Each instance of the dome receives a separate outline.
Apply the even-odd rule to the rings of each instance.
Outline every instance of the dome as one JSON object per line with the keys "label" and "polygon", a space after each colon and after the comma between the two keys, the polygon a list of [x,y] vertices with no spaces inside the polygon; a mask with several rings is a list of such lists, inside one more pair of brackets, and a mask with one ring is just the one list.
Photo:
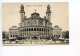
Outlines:
{"label": "dome", "polygon": [[47,8],[50,8],[50,5],[48,4]]}
{"label": "dome", "polygon": [[56,24],[53,29],[61,30],[62,29],[58,26]]}
{"label": "dome", "polygon": [[30,16],[34,18],[35,17],[36,18],[40,16],[39,13],[33,12],[35,13],[30,14],[32,15]]}
{"label": "dome", "polygon": [[21,8],[24,8],[24,5],[22,3]]}
{"label": "dome", "polygon": [[11,29],[18,29],[17,26],[16,27],[15,25],[10,28]]}
{"label": "dome", "polygon": [[30,15],[39,15],[39,13],[33,13]]}
{"label": "dome", "polygon": [[55,28],[59,28],[56,24],[54,27]]}

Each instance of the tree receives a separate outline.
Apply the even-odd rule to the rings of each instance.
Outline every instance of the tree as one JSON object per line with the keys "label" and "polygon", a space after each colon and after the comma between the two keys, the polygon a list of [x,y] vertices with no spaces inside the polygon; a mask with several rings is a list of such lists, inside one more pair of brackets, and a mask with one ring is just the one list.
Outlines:
{"label": "tree", "polygon": [[2,35],[3,39],[7,38],[6,37],[6,32],[4,31],[3,30]]}
{"label": "tree", "polygon": [[65,36],[65,38],[69,38],[69,31],[66,31]]}
{"label": "tree", "polygon": [[2,34],[2,38],[4,39],[8,39],[8,35],[7,32],[3,31]]}

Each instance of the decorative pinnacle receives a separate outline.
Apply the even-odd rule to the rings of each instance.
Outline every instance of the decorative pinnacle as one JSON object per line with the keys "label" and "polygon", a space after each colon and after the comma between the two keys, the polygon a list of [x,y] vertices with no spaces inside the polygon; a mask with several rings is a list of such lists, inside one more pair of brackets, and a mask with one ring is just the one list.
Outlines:
{"label": "decorative pinnacle", "polygon": [[36,10],[35,8],[35,12],[36,14]]}
{"label": "decorative pinnacle", "polygon": [[21,5],[22,9],[24,6],[22,3]]}

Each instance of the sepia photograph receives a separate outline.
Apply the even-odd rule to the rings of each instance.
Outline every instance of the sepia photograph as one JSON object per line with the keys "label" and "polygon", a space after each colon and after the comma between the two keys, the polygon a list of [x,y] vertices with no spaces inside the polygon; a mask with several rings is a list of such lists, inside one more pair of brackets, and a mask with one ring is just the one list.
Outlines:
{"label": "sepia photograph", "polygon": [[9,3],[5,2],[7,3],[2,3],[2,42],[3,46],[15,46],[24,45],[22,46],[27,45],[69,45],[69,3],[67,2],[24,2],[20,3],[22,2],[14,3]]}

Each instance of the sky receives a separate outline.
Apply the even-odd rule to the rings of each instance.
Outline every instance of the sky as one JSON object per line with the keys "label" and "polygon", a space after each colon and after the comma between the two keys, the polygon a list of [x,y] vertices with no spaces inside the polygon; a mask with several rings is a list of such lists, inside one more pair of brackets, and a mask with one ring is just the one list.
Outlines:
{"label": "sky", "polygon": [[36,9],[36,12],[40,14],[40,17],[44,18],[44,16],[46,16],[47,5],[49,4],[51,8],[51,17],[52,27],[55,27],[53,26],[58,25],[61,29],[62,27],[62,31],[66,31],[69,30],[69,7],[68,2],[30,2],[20,3],[21,2],[17,3],[3,3],[2,6],[2,31],[9,31],[9,28],[15,25],[15,26],[19,26],[19,24],[21,19],[20,16],[21,18],[20,13],[20,7],[22,3],[24,6],[25,14],[25,15],[27,18],[31,16],[31,14],[35,12]]}

